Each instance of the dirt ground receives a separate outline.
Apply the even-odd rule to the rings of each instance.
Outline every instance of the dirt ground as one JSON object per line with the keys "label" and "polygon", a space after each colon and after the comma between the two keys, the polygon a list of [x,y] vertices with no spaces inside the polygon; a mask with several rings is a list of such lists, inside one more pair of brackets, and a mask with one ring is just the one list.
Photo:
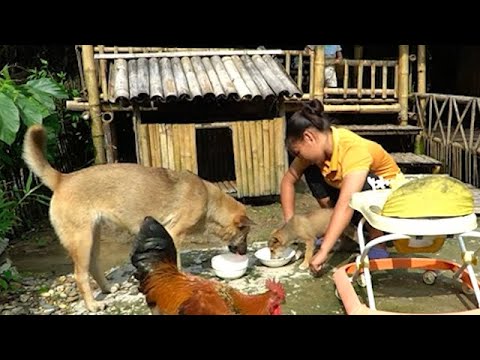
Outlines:
{"label": "dirt ground", "polygon": [[[378,272],[374,274],[373,283],[378,308],[384,310],[419,313],[428,312],[460,311],[477,307],[473,296],[463,294],[457,283],[453,281],[449,273],[441,273],[434,285],[423,284],[421,272],[396,270],[388,272]],[[340,300],[336,298],[332,274],[334,268],[352,258],[352,253],[340,252],[334,254],[330,260],[328,269],[324,276],[316,278],[310,275],[308,271],[299,271],[298,266],[302,259],[276,270],[256,265],[241,280],[233,280],[232,284],[243,282],[240,287],[245,287],[263,277],[274,276],[283,281],[288,294],[284,312],[288,314],[345,314],[344,309]],[[48,274],[53,277],[70,273],[73,265],[56,238],[49,224],[46,220],[36,228],[25,234],[23,240],[14,243],[9,250],[9,256],[20,273],[28,274],[37,273]],[[282,223],[281,207],[278,201],[270,201],[262,204],[247,205],[249,215],[256,224],[249,235],[249,256],[252,260],[254,250],[264,245],[273,229]],[[182,251],[182,258],[193,265],[193,272],[210,276],[209,258],[218,252],[220,242],[207,238],[197,237],[192,239],[191,245]],[[128,261],[131,245],[125,235],[116,231],[108,231],[102,243],[101,250],[102,266],[105,271]],[[318,206],[303,184],[297,188],[296,208],[299,213],[306,212]],[[460,252],[456,241],[447,242],[438,253],[422,255],[438,257],[456,261],[460,261]],[[361,299],[366,302],[366,291],[357,287]],[[473,247],[477,242],[467,238],[467,246]],[[194,271],[199,258],[203,259],[198,271]],[[201,251],[209,248],[218,249],[206,252]],[[479,266],[475,266],[475,273],[479,274]],[[391,247],[392,256],[397,256]]]}

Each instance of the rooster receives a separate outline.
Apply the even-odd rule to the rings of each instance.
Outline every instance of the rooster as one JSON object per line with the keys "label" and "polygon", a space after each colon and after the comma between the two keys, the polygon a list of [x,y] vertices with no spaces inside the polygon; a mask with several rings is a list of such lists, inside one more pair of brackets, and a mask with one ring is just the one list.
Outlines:
{"label": "rooster", "polygon": [[172,238],[165,228],[152,217],[148,216],[144,219],[136,239],[131,257],[131,261],[136,269],[135,278],[140,281],[139,291],[144,294],[148,305],[153,314],[210,315],[232,315],[236,314],[251,315],[281,315],[281,305],[285,300],[285,291],[281,284],[272,280],[266,280],[266,293],[254,295],[246,295],[231,287],[214,280],[206,279],[179,271],[176,264],[176,256],[177,252]]}

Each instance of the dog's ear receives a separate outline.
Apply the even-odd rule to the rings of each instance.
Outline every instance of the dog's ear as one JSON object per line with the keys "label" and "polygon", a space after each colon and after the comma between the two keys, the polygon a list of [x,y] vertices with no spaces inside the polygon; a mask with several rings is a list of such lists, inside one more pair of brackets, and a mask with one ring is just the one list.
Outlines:
{"label": "dog's ear", "polygon": [[237,216],[234,220],[235,225],[239,228],[250,227],[248,226],[256,225],[256,223],[251,220],[248,216],[244,215],[239,215],[241,216]]}
{"label": "dog's ear", "polygon": [[268,245],[269,247],[279,243],[280,242],[278,238],[276,236],[272,236],[268,241]]}

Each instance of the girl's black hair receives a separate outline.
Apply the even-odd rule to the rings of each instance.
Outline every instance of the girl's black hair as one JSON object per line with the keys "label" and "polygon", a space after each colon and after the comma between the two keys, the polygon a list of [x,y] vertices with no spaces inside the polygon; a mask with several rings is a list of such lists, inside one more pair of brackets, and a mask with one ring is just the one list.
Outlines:
{"label": "girl's black hair", "polygon": [[304,103],[302,109],[296,112],[287,120],[286,137],[286,144],[288,148],[292,143],[301,139],[305,130],[311,127],[315,128],[320,131],[323,132],[330,130],[331,119],[324,113],[324,106],[317,98],[306,103]]}

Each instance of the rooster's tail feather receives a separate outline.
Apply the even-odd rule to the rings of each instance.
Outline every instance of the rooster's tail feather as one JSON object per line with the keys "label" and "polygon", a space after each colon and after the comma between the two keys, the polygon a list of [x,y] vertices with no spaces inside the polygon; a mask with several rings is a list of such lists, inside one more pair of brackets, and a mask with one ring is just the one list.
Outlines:
{"label": "rooster's tail feather", "polygon": [[150,272],[155,264],[160,263],[169,263],[176,264],[176,260],[177,252],[172,238],[165,228],[151,216],[147,216],[142,223],[140,230],[135,239],[133,250],[131,257],[131,261],[136,269],[135,278],[140,281]]}

